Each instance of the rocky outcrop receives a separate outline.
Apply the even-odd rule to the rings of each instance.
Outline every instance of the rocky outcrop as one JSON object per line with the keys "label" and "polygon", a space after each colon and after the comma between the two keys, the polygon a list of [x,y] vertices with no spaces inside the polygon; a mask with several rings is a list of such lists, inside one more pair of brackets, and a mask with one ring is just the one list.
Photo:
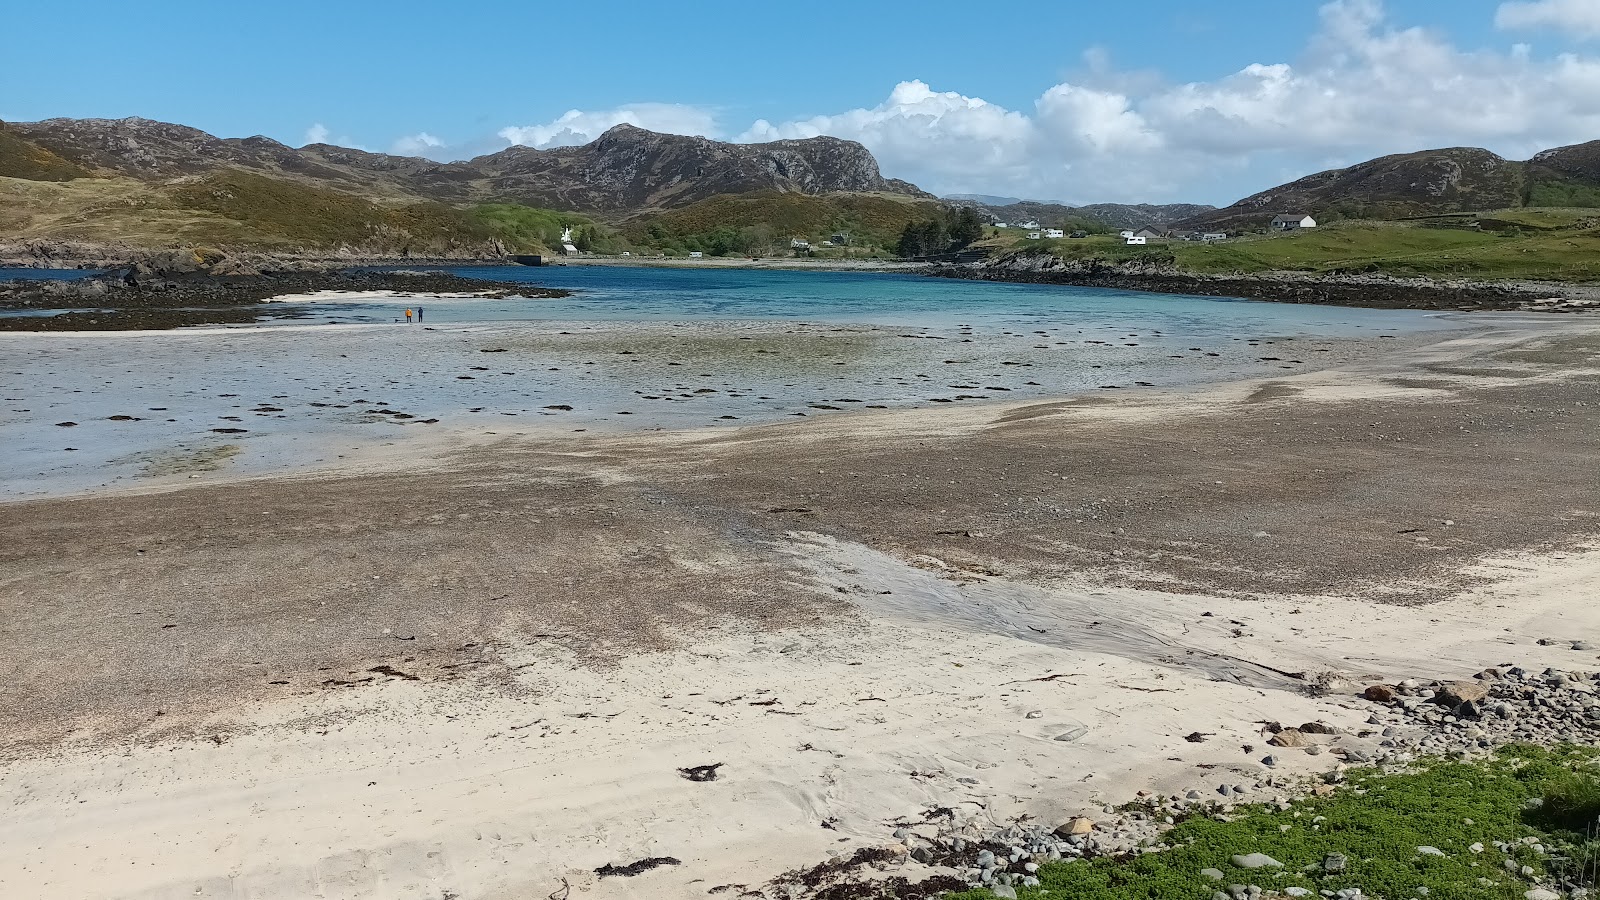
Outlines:
{"label": "rocky outcrop", "polygon": [[219,138],[193,128],[139,118],[120,119],[56,119],[6,125],[14,137],[86,173],[163,180],[235,168],[365,194],[456,202],[514,201],[536,206],[595,212],[619,212],[684,206],[715,195],[770,190],[818,194],[834,192],[883,192],[929,197],[907,182],[883,178],[872,154],[856,142],[827,137],[733,145],[700,137],[659,134],[627,125],[617,126],[587,145],[542,150],[518,146],[467,161],[444,163],[319,144],[294,149],[267,137]]}

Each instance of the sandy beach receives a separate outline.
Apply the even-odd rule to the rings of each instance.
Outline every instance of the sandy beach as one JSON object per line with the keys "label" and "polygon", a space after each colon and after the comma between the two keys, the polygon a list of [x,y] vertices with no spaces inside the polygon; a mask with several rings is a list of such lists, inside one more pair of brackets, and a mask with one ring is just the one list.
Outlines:
{"label": "sandy beach", "polygon": [[[1328,746],[1374,748],[1360,687],[1377,679],[1464,677],[1494,664],[1595,670],[1596,654],[1539,639],[1600,635],[1600,486],[1592,466],[1600,449],[1600,321],[1507,315],[1363,338],[1256,336],[1158,369],[1136,354],[1173,355],[1150,334],[1116,350],[1126,370],[1171,372],[1164,383],[1104,389],[1074,381],[1090,345],[1013,375],[1018,351],[1069,339],[977,327],[959,356],[960,329],[766,325],[415,329],[368,326],[149,335],[0,336],[17,445],[0,510],[0,896],[98,900],[210,897],[509,900],[542,897],[790,896],[770,883],[783,872],[876,846],[941,809],[978,823],[1095,815],[1143,790],[1168,793],[1257,779],[1264,722],[1328,722]],[[225,373],[173,410],[133,409],[139,385],[117,382],[139,359],[184,381]],[[58,457],[87,427],[156,428],[84,463]],[[1332,754],[1285,753],[1277,776],[1322,772],[1339,763]],[[199,424],[248,432],[171,446]],[[542,362],[542,381],[496,384],[485,372],[528,372]],[[604,869],[655,857],[674,861],[627,877]],[[897,383],[939,368],[938,391]],[[87,355],[94,340],[120,341],[115,357]],[[647,426],[607,424],[622,412],[653,417]]]}

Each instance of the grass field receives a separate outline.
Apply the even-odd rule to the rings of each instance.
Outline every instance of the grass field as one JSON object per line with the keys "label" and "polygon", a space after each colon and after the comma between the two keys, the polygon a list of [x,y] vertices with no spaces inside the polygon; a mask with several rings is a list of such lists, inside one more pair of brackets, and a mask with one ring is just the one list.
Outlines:
{"label": "grass field", "polygon": [[1214,274],[1292,271],[1319,273],[1368,273],[1445,278],[1600,281],[1600,218],[1594,210],[1523,209],[1486,214],[1483,219],[1497,230],[1474,230],[1445,226],[1464,217],[1444,217],[1408,222],[1345,221],[1319,228],[1285,234],[1247,236],[1211,244],[1161,240],[1142,247],[1128,247],[1115,237],[1034,241],[1012,236],[988,244],[995,250],[1012,249],[1050,253],[1065,259],[1103,259],[1109,262],[1140,261],[1171,264],[1193,272]]}
{"label": "grass field", "polygon": [[[1333,795],[1301,799],[1284,812],[1272,806],[1251,807],[1227,821],[1199,817],[1179,823],[1163,839],[1168,849],[1123,860],[1103,859],[1048,863],[1039,870],[1040,888],[1017,887],[1018,898],[1074,898],[1078,900],[1206,900],[1229,884],[1258,885],[1270,892],[1302,887],[1311,894],[1359,887],[1364,896],[1437,900],[1521,900],[1531,883],[1507,867],[1531,866],[1536,879],[1574,873],[1584,860],[1595,860],[1600,848],[1585,831],[1600,814],[1600,776],[1595,775],[1595,748],[1546,749],[1514,746],[1483,762],[1433,760],[1403,774],[1356,773]],[[1282,868],[1247,870],[1231,865],[1233,855],[1263,853],[1282,863]],[[1347,857],[1347,868],[1339,874],[1324,874],[1321,864],[1329,853]],[[981,889],[951,896],[947,900],[985,900],[995,894]],[[1221,883],[1201,874],[1207,867],[1223,872]],[[1548,850],[1539,854],[1532,840]]]}

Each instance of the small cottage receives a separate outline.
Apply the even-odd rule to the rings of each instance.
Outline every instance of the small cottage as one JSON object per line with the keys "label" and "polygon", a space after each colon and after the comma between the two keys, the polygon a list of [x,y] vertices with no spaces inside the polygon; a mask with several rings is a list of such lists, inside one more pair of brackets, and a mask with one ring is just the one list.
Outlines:
{"label": "small cottage", "polygon": [[1284,214],[1274,217],[1271,224],[1274,229],[1282,231],[1289,231],[1307,228],[1317,228],[1317,222],[1312,216],[1300,214]]}

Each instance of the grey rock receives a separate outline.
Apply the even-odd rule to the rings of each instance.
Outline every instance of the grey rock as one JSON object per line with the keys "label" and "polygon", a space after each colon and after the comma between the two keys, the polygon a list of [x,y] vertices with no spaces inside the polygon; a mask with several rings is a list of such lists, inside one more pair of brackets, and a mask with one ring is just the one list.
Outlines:
{"label": "grey rock", "polygon": [[1070,728],[1054,737],[1053,741],[1070,742],[1078,740],[1088,734],[1089,730],[1087,726],[1077,725]]}
{"label": "grey rock", "polygon": [[1447,855],[1443,851],[1438,848],[1430,846],[1420,846],[1415,849],[1421,855],[1442,857]]}
{"label": "grey rock", "polygon": [[1007,900],[1015,900],[1018,896],[1015,889],[1006,885],[995,885],[989,889],[997,898],[1007,898]]}
{"label": "grey rock", "polygon": [[1205,877],[1213,881],[1219,882],[1223,880],[1225,876],[1223,872],[1214,868],[1206,868],[1201,870],[1200,874]]}
{"label": "grey rock", "polygon": [[1539,888],[1535,888],[1524,892],[1525,900],[1561,900],[1560,895],[1547,889]]}
{"label": "grey rock", "polygon": [[1347,857],[1342,854],[1330,853],[1325,856],[1322,866],[1324,872],[1328,874],[1339,874],[1346,870],[1348,863]]}
{"label": "grey rock", "polygon": [[1237,854],[1231,857],[1231,861],[1234,866],[1247,869],[1274,868],[1282,868],[1284,864],[1267,855],[1259,853]]}

